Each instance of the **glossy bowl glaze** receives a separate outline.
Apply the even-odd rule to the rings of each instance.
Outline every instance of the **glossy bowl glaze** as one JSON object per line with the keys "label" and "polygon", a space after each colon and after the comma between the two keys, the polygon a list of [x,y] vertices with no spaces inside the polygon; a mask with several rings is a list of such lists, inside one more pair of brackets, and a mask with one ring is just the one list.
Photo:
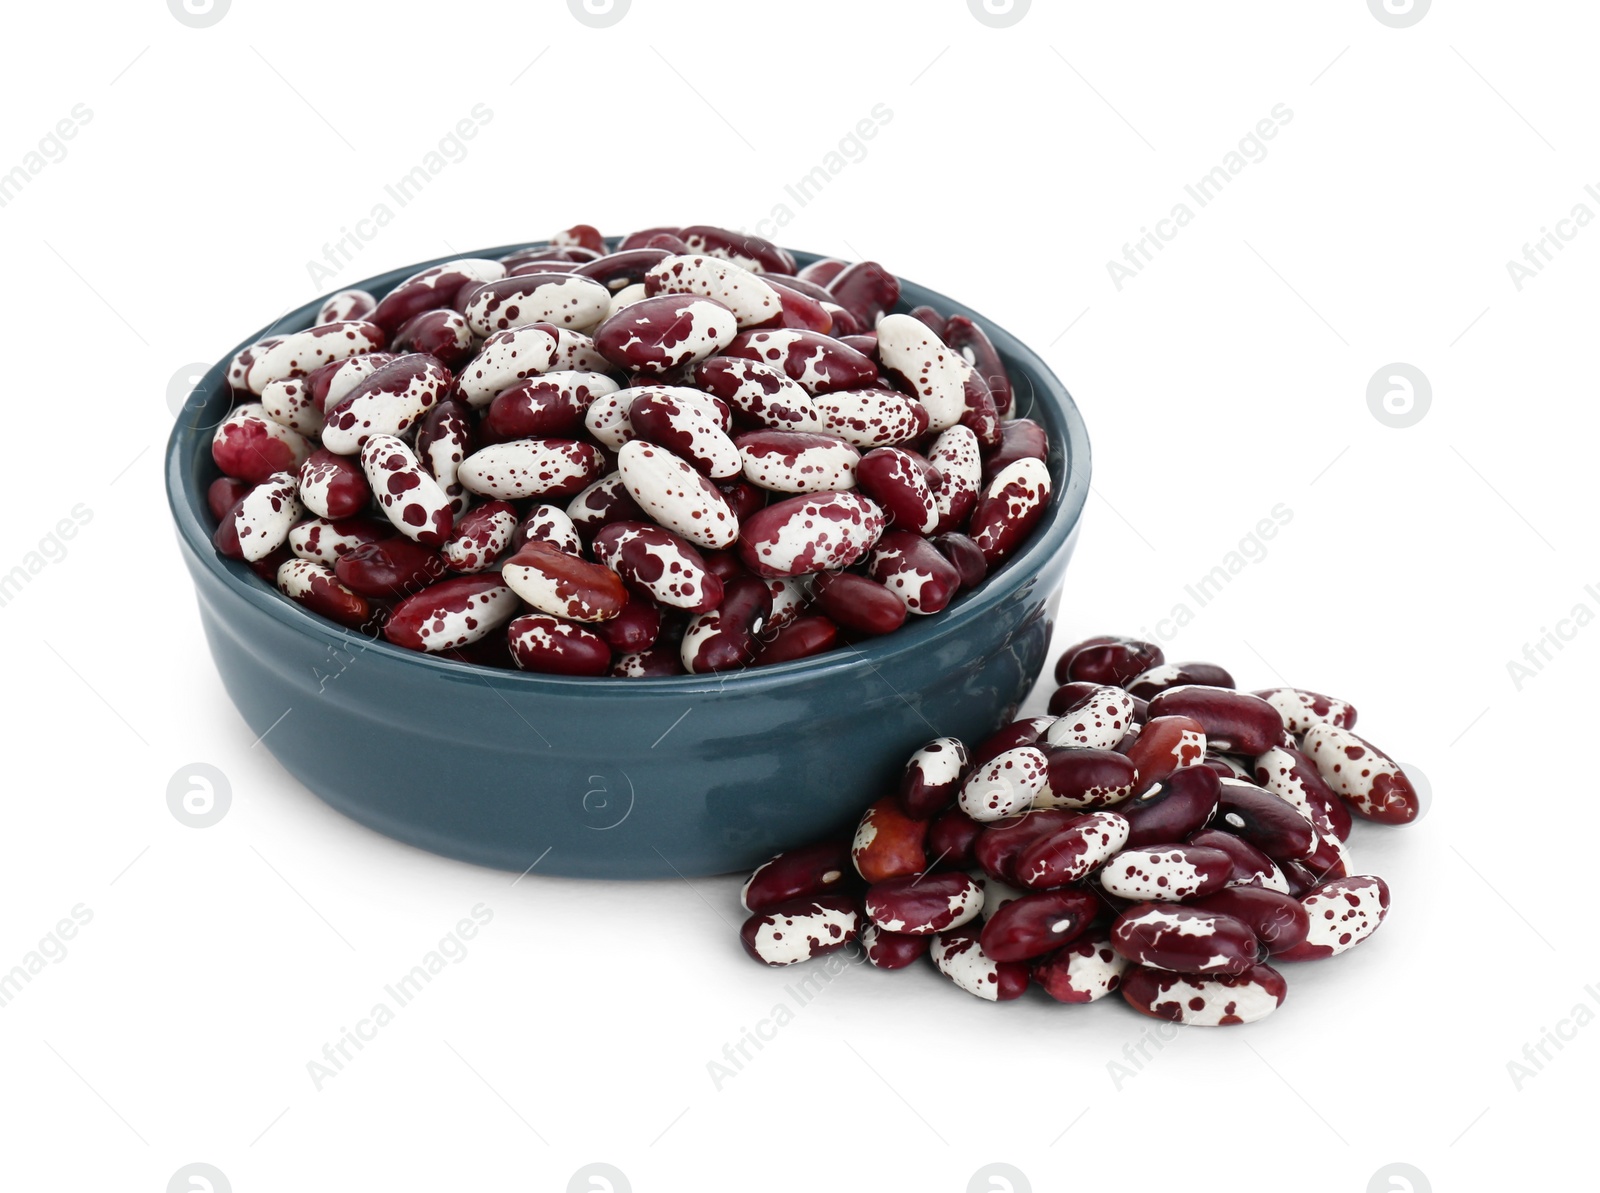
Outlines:
{"label": "glossy bowl glaze", "polygon": [[[218,474],[208,450],[213,429],[230,409],[223,356],[191,394],[167,445],[167,492],[212,655],[228,693],[249,726],[289,772],[328,804],[377,831],[436,853],[506,870],[608,878],[694,876],[748,869],[782,848],[850,832],[866,804],[893,789],[904,760],[922,741],[944,734],[977,740],[1008,719],[1040,675],[1089,483],[1091,451],[1083,422],[1068,392],[1032,351],[975,311],[907,282],[900,310],[920,304],[975,317],[989,333],[1013,375],[1020,411],[1044,424],[1051,441],[1052,505],[1025,548],[1003,568],[938,616],[911,619],[893,636],[809,659],[736,673],[637,680],[556,677],[478,667],[407,651],[327,622],[286,599],[243,564],[223,558],[212,547],[206,488]],[[250,337],[249,341],[311,325],[319,304],[313,301]],[[352,284],[380,296],[431,260]],[[504,246],[465,255],[493,258],[523,246]]]}

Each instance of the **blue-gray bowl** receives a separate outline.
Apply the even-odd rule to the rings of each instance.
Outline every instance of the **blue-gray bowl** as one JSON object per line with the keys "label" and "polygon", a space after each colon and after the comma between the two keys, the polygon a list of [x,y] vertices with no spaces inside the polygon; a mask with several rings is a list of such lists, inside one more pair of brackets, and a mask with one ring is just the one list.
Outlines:
{"label": "blue-gray bowl", "polygon": [[[479,667],[417,654],[340,627],[287,600],[245,566],[214,551],[205,489],[217,474],[209,452],[211,432],[229,409],[224,356],[192,391],[169,441],[166,462],[168,496],[211,651],[227,691],[249,726],[290,773],[331,806],[377,831],[436,853],[506,870],[605,878],[695,876],[748,869],[782,848],[849,832],[866,804],[893,790],[907,755],[938,734],[977,740],[1008,720],[1039,677],[1089,484],[1091,447],[1080,414],[1065,388],[1033,352],[975,311],[909,282],[900,309],[922,304],[974,317],[988,331],[1012,374],[1023,410],[1048,430],[1054,494],[1050,510],[1022,551],[987,581],[932,618],[913,618],[893,636],[809,659],[732,674],[635,680],[556,677]],[[319,305],[313,301],[246,340],[310,326]],[[379,296],[430,261],[355,283]],[[522,246],[501,246],[469,255],[495,258]]]}

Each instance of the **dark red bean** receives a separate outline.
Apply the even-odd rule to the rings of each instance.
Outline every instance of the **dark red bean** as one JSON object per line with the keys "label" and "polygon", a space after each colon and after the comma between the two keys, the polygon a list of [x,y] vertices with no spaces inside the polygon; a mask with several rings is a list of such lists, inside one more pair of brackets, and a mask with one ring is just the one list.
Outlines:
{"label": "dark red bean", "polygon": [[762,644],[757,651],[752,665],[761,666],[792,661],[828,652],[836,647],[840,640],[837,625],[827,618],[817,615],[803,615],[781,628],[774,637]]}
{"label": "dark red bean", "polygon": [[750,665],[760,644],[757,635],[771,614],[771,593],[766,583],[757,577],[746,575],[734,577],[723,585],[723,599],[716,608],[696,615],[685,635],[683,646],[683,660],[686,668],[694,674],[739,669]]}
{"label": "dark red bean", "polygon": [[1003,424],[1001,445],[984,460],[984,477],[986,481],[1017,460],[1030,457],[1045,461],[1048,457],[1048,438],[1042,426],[1028,419],[1016,419]]}
{"label": "dark red bean", "polygon": [[610,647],[591,627],[542,613],[520,616],[509,623],[507,634],[511,651],[518,667],[526,671],[573,676],[604,676],[610,669],[612,656]]}
{"label": "dark red bean", "polygon": [[1191,685],[1166,689],[1150,701],[1150,716],[1155,717],[1172,715],[1187,716],[1200,723],[1206,732],[1208,749],[1217,753],[1233,753],[1252,756],[1264,753],[1281,739],[1283,732],[1282,718],[1273,706],[1260,698],[1246,693],[1222,688]]}
{"label": "dark red bean", "polygon": [[1129,822],[1131,827],[1127,845],[1136,848],[1167,841],[1187,840],[1200,844],[1194,836],[1208,823],[1216,812],[1220,798],[1220,782],[1213,772],[1202,766],[1190,766],[1176,771],[1120,806],[1118,810]]}
{"label": "dark red bean", "polygon": [[1261,949],[1259,941],[1246,923],[1231,916],[1173,904],[1142,903],[1122,913],[1113,924],[1111,938],[1116,952],[1136,963],[1183,973],[1242,973],[1257,964]]}
{"label": "dark red bean", "polygon": [[855,880],[847,842],[837,841],[819,843],[782,852],[757,867],[741,889],[741,902],[748,912],[763,912],[792,900],[842,892]]}
{"label": "dark red bean", "polygon": [[1054,834],[1080,818],[1078,813],[1066,810],[1039,810],[1001,819],[985,825],[973,848],[974,859],[985,872],[1002,881],[1015,884],[1017,880],[1017,866],[1023,854],[1037,842]]}
{"label": "dark red bean", "polygon": [[758,272],[772,272],[782,274],[793,274],[797,267],[796,261],[788,251],[759,236],[709,225],[692,225],[678,229],[676,234],[692,253],[701,253],[722,258]]}
{"label": "dark red bean", "polygon": [[638,248],[614,253],[583,264],[573,271],[577,275],[587,277],[599,282],[615,293],[630,285],[642,283],[648,271],[672,254],[661,248]]}
{"label": "dark red bean", "polygon": [[[1230,885],[1262,885],[1274,890],[1284,885],[1279,865],[1250,843],[1228,832],[1215,828],[1208,828],[1192,833],[1187,839],[1188,843],[1218,850],[1229,855],[1234,866],[1229,881]],[[1201,771],[1205,768],[1189,768],[1194,771]]]}
{"label": "dark red bean", "polygon": [[852,858],[858,874],[870,884],[897,877],[919,874],[927,867],[925,843],[930,823],[905,816],[894,795],[879,800],[868,808],[858,825],[851,847]]}
{"label": "dark red bean", "polygon": [[[207,504],[213,518],[220,523],[233,508],[254,486],[251,482],[223,475],[212,482],[207,491]],[[324,453],[319,448],[312,458]]]}
{"label": "dark red bean", "polygon": [[453,371],[472,358],[476,351],[474,337],[464,317],[454,310],[443,309],[419,313],[396,330],[389,344],[390,349],[397,353],[415,352],[431,355]]}
{"label": "dark red bean", "polygon": [[482,424],[492,443],[524,438],[564,437],[577,433],[592,395],[586,386],[549,381],[535,377],[504,390],[490,403]]}
{"label": "dark red bean", "polygon": [[946,318],[931,306],[920,305],[913,308],[909,313],[924,324],[943,340],[945,330]]}
{"label": "dark red bean", "polygon": [[1247,924],[1271,954],[1286,952],[1303,943],[1309,931],[1309,917],[1305,906],[1294,896],[1260,887],[1236,886],[1200,898],[1188,900],[1187,905],[1202,911],[1210,911],[1230,916]]}
{"label": "dark red bean", "polygon": [[904,876],[874,884],[865,893],[864,904],[867,915],[885,931],[917,935],[930,935],[958,927],[974,918],[983,906],[983,892],[979,884],[962,872],[951,871],[946,873]]}
{"label": "dark red bean", "polygon": [[926,837],[926,850],[933,866],[963,868],[974,864],[974,847],[985,826],[973,820],[959,807],[953,807],[931,820]]}
{"label": "dark red bean", "polygon": [[1137,792],[1145,791],[1178,770],[1203,763],[1205,756],[1205,735],[1199,723],[1187,717],[1156,717],[1145,722],[1126,748],[1119,747],[1137,766],[1139,777]]}
{"label": "dark red bean", "polygon": [[960,578],[960,588],[964,591],[973,589],[983,581],[987,574],[987,562],[982,551],[970,537],[958,532],[950,532],[934,536],[931,540],[934,546],[956,569]]}
{"label": "dark red bean", "polygon": [[867,577],[847,572],[831,572],[819,576],[812,587],[816,606],[836,624],[863,634],[878,635],[890,633],[903,625],[908,615],[906,604],[881,583]]}
{"label": "dark red bean", "polygon": [[1037,744],[1044,733],[1056,721],[1054,716],[1019,719],[1012,722],[982,741],[972,753],[972,766],[977,767],[1014,748]]}
{"label": "dark red bean", "polygon": [[631,594],[616,617],[593,627],[615,654],[643,653],[653,646],[660,633],[661,615],[659,607],[647,598]]}
{"label": "dark red bean", "polygon": [[1044,747],[1047,758],[1050,806],[1078,809],[1111,807],[1124,801],[1133,791],[1138,779],[1138,769],[1130,757],[1108,750],[1096,749]]}
{"label": "dark red bean", "polygon": [[1164,662],[1164,655],[1159,645],[1134,639],[1118,639],[1085,647],[1066,660],[1066,678],[1070,681],[1126,687],[1127,681]]}
{"label": "dark red bean", "polygon": [[928,954],[932,942],[932,936],[918,936],[884,931],[876,925],[867,925],[862,931],[860,938],[866,958],[875,968],[890,970],[905,969]]}
{"label": "dark red bean", "polygon": [[943,737],[928,742],[914,752],[903,771],[898,793],[901,807],[908,815],[918,819],[930,819],[951,806],[969,769],[969,760],[965,746],[957,738]]}
{"label": "dark red bean", "polygon": [[1101,908],[1100,900],[1086,889],[1068,889],[1028,894],[1007,903],[988,915],[979,940],[985,953],[995,961],[1023,961],[1042,956],[1074,940],[1088,928]]}
{"label": "dark red bean", "polygon": [[824,286],[846,268],[848,263],[842,260],[831,258],[822,258],[800,269],[794,276],[814,284]]}
{"label": "dark red bean", "polygon": [[747,953],[756,960],[775,966],[793,964],[835,951],[853,942],[858,936],[860,919],[852,897],[825,894],[819,897],[788,902],[750,916],[741,929],[741,941]]}
{"label": "dark red bean", "polygon": [[1216,827],[1245,839],[1277,862],[1306,858],[1315,850],[1315,835],[1312,825],[1287,801],[1251,783],[1235,779],[1222,779]]}
{"label": "dark red bean", "polygon": [[827,284],[828,291],[865,327],[872,328],[883,315],[891,311],[899,300],[901,287],[898,278],[876,262],[865,261],[852,264],[839,272]]}
{"label": "dark red bean", "polygon": [[417,592],[443,577],[448,569],[445,561],[437,551],[407,538],[396,537],[356,547],[339,558],[334,567],[340,582],[361,595],[379,599],[401,598]]}
{"label": "dark red bean", "polygon": [[676,237],[678,232],[678,226],[658,226],[635,231],[623,237],[618,246],[618,252],[625,251],[646,247],[651,238],[661,234],[665,234]]}

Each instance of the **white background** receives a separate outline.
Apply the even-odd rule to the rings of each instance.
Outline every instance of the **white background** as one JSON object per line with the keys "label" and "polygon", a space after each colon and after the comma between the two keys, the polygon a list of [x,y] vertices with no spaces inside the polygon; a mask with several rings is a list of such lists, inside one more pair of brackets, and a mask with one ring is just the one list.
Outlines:
{"label": "white background", "polygon": [[[10,570],[80,502],[93,518],[0,614],[8,654],[7,785],[0,848],[0,970],[18,963],[79,903],[94,917],[0,1014],[5,1186],[159,1192],[186,1163],[214,1164],[235,1190],[602,1188],[579,1169],[608,1162],[636,1189],[998,1188],[979,1168],[1005,1162],[1036,1191],[1151,1182],[1159,1170],[1190,1189],[1397,1189],[1378,1170],[1404,1161],[1434,1190],[1573,1187],[1560,1172],[1588,1150],[1600,1037],[1593,899],[1593,686],[1600,630],[1559,619],[1600,606],[1592,514],[1596,228],[1588,225],[1519,291],[1505,265],[1581,203],[1598,213],[1592,4],[1441,3],[1410,29],[1381,24],[1364,3],[1039,3],[1012,28],[985,27],[960,0],[785,4],[641,1],[613,28],[587,28],[559,0],[443,5],[235,1],[221,22],[195,30],[150,1],[23,7],[9,15],[0,172],[20,162],[79,103],[93,116],[1,211],[10,410],[0,571]],[[1356,861],[1393,885],[1390,922],[1356,953],[1291,969],[1288,1003],[1254,1028],[1180,1033],[1120,1082],[1110,1067],[1154,1028],[1114,998],[1089,1008],[979,1003],[930,973],[847,972],[718,1091],[706,1065],[772,1011],[797,973],[763,971],[738,950],[737,878],[631,884],[522,879],[434,858],[357,828],[287,778],[230,707],[208,658],[159,487],[172,376],[317,293],[421,258],[543,236],[581,219],[611,232],[681,220],[755,228],[787,202],[783,243],[874,260],[972,304],[1038,348],[1077,396],[1095,441],[1094,486],[1060,621],[1061,642],[1102,631],[1155,634],[1172,658],[1216,659],[1252,688],[1285,678],[1356,701],[1365,731],[1432,781],[1429,815],[1404,831],[1357,826]],[[479,902],[494,916],[451,967],[319,1093],[305,1067]],[[1117,289],[1106,266],[1281,103],[1293,120],[1142,272]],[[332,281],[314,285],[308,267],[479,103],[493,119]],[[167,811],[168,779],[196,761],[222,769],[234,799],[221,823],[197,832]],[[1426,417],[1397,430],[1368,409],[1368,380],[1393,361],[1418,367],[1433,387]],[[1281,502],[1293,520],[1203,608],[1186,592]],[[880,103],[893,117],[810,205],[785,194]],[[1519,1090],[1506,1066],[1583,1004],[1586,1020]],[[1507,663],[1558,628],[1572,639],[1518,687]]]}

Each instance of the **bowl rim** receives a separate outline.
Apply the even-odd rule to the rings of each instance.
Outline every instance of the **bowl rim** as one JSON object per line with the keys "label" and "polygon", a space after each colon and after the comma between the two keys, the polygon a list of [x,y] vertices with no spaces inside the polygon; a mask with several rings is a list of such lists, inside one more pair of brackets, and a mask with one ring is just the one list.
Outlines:
{"label": "bowl rim", "polygon": [[[1093,454],[1086,426],[1072,394],[1036,352],[1003,327],[960,302],[902,276],[901,281],[952,314],[965,314],[981,325],[1002,357],[1022,363],[1040,379],[1030,399],[1051,404],[1066,431],[1065,443],[1051,443],[1052,454],[1059,449],[1065,481],[1053,491],[1046,517],[1022,550],[950,608],[930,618],[914,618],[890,635],[788,662],[707,674],[640,678],[565,676],[489,667],[404,649],[383,639],[340,626],[287,599],[243,563],[218,554],[199,510],[208,509],[204,492],[189,484],[192,458],[208,446],[216,424],[196,425],[183,414],[207,406],[223,385],[228,363],[239,350],[268,336],[310,325],[327,294],[289,311],[237,344],[208,370],[177,415],[166,446],[165,488],[181,545],[213,578],[259,611],[336,649],[371,651],[445,678],[476,678],[507,689],[567,694],[630,691],[683,695],[733,690],[748,692],[865,669],[879,674],[877,664],[954,634],[985,616],[992,606],[1031,583],[1053,555],[1067,546],[1079,527],[1089,490]],[[452,254],[387,271],[340,287],[384,293],[416,272],[456,259],[502,257],[518,251],[550,246],[544,239]],[[828,256],[790,248],[800,267]],[[614,252],[616,237],[607,237]]]}

